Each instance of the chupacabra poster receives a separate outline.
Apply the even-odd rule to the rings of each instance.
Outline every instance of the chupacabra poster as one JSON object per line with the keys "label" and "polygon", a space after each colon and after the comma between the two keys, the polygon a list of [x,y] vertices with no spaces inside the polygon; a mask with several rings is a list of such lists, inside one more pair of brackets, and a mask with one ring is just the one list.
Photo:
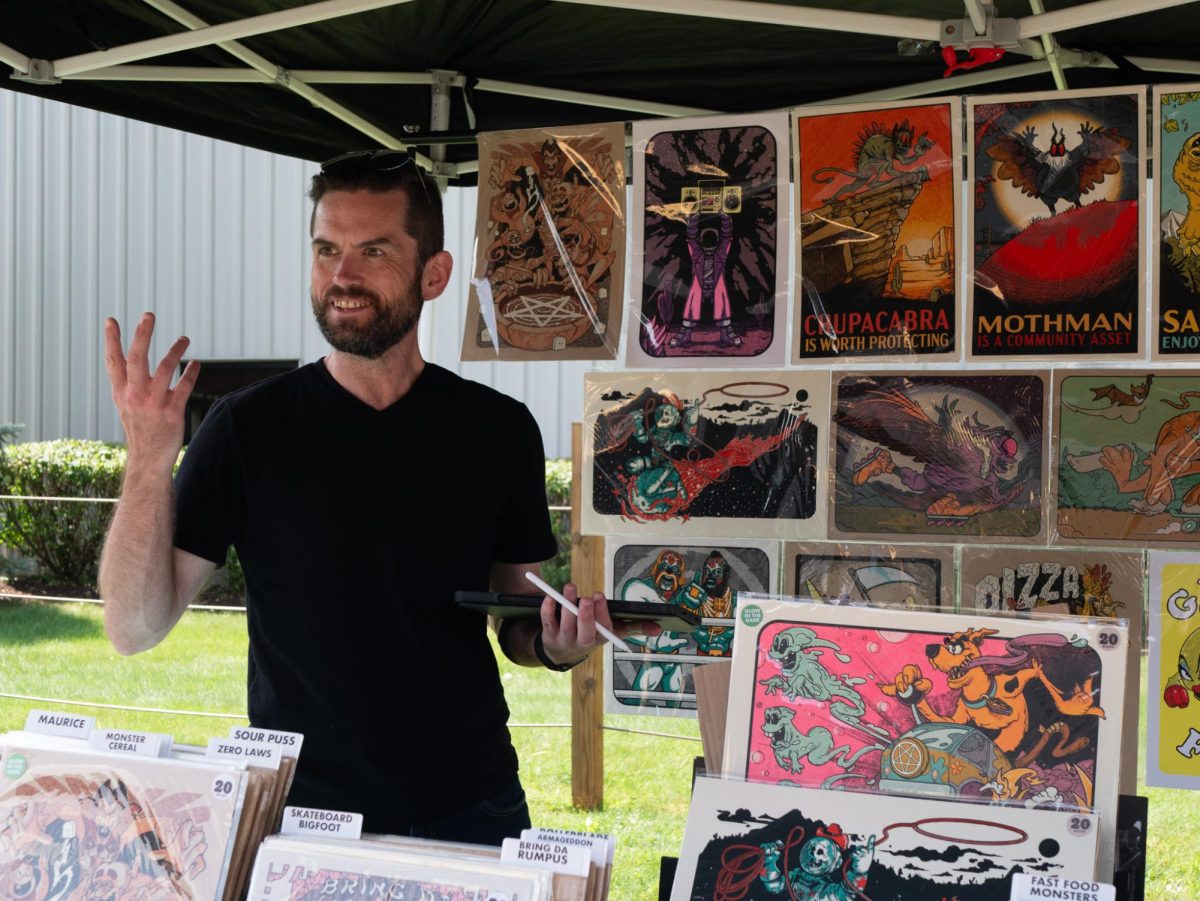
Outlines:
{"label": "chupacabra poster", "polygon": [[1004,541],[1038,538],[1042,533],[1045,470],[1044,427],[1048,391],[1044,374],[1005,372],[962,375],[924,374],[909,377],[895,373],[849,374],[838,379],[835,391],[832,505],[829,537],[856,538],[908,535],[950,542],[970,535]]}
{"label": "chupacabra poster", "polygon": [[649,544],[612,536],[606,541],[608,596],[620,600],[665,603],[681,606],[701,617],[701,625],[688,632],[666,632],[653,636],[631,635],[625,639],[633,652],[629,653],[607,646],[605,712],[695,717],[697,706],[693,676],[694,668],[730,657],[736,608],[739,592],[771,593],[777,588],[778,542],[712,542],[704,544]]}
{"label": "chupacabra poster", "polygon": [[637,532],[651,535],[722,537],[816,537],[824,531],[824,431],[828,415],[828,374],[786,371],[742,371],[735,373],[586,374],[585,379],[585,437],[583,530],[587,533]]}
{"label": "chupacabra poster", "polygon": [[932,795],[1035,808],[1093,810],[1100,814],[1101,829],[1115,830],[1128,633],[1117,623],[1077,621],[1048,622],[988,616],[742,599],[737,616],[722,770],[725,775],[756,781],[875,794]]}
{"label": "chupacabra poster", "polygon": [[1144,546],[1146,542],[1196,543],[1200,534],[1200,370],[1118,370],[1062,371],[1055,374],[1058,411],[1054,446],[1055,476],[1053,483],[1057,532],[1055,542],[1078,543],[1098,541]]}
{"label": "chupacabra poster", "polygon": [[604,125],[480,134],[480,181],[477,210],[477,256],[465,320],[462,360],[615,359],[619,338],[624,285],[625,193],[624,126],[617,123]]}
{"label": "chupacabra poster", "polygon": [[914,358],[956,354],[957,253],[959,180],[955,163],[960,157],[960,102],[957,98],[863,107],[799,108],[794,111],[797,147],[794,164],[797,219],[797,277],[793,359],[885,357]]}
{"label": "chupacabra poster", "polygon": [[809,601],[913,609],[927,607],[954,607],[954,549],[948,546],[878,545],[841,544],[829,542],[789,543],[784,545],[785,593]]}
{"label": "chupacabra poster", "polygon": [[1200,85],[1154,88],[1156,156],[1155,174],[1158,193],[1158,227],[1154,230],[1155,264],[1156,331],[1152,352],[1159,359],[1177,359],[1200,350]]}
{"label": "chupacabra poster", "polygon": [[1098,826],[1095,816],[1047,810],[1012,809],[1000,820],[993,809],[942,799],[852,795],[839,792],[703,778],[697,778],[670,901],[791,901],[866,901],[1010,901],[1013,872],[1086,880],[1094,879]]}
{"label": "chupacabra poster", "polygon": [[969,178],[974,194],[970,206],[972,246],[969,276],[972,303],[969,323],[970,353],[976,357],[1074,357],[1099,353],[1109,356],[1141,354],[1144,240],[1143,177],[1145,105],[1143,91],[1120,94],[1077,92],[968,100]]}
{"label": "chupacabra poster", "polygon": [[643,122],[633,123],[634,184],[633,251],[634,314],[629,319],[626,359],[628,367],[708,367],[783,364],[785,355],[788,235],[786,195],[789,144],[786,112],[747,116]]}
{"label": "chupacabra poster", "polygon": [[1146,785],[1200,790],[1200,625],[1200,554],[1157,552],[1149,553],[1149,649],[1148,668]]}

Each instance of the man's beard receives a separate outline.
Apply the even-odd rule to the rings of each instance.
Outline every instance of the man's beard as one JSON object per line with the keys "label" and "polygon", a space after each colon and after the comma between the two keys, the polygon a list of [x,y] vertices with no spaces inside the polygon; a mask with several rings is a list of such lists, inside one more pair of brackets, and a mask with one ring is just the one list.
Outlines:
{"label": "man's beard", "polygon": [[[353,286],[344,288],[331,286],[319,301],[315,295],[311,298],[314,315],[321,333],[331,346],[339,351],[368,359],[377,359],[407,336],[419,322],[422,303],[414,284],[405,293],[386,302],[376,293]],[[337,298],[360,299],[370,302],[375,315],[366,325],[359,327],[345,325],[336,329],[330,322],[329,311]]]}

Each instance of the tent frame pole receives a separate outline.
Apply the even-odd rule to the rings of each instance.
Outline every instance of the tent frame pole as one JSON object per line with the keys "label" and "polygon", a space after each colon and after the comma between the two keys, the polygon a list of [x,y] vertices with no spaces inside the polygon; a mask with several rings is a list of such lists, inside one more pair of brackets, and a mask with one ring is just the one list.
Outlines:
{"label": "tent frame pole", "polygon": [[55,75],[64,77],[104,66],[121,64],[280,30],[408,2],[412,0],[322,0],[320,2],[216,25],[204,25],[185,32],[135,42],[110,49],[61,58],[55,61]]}

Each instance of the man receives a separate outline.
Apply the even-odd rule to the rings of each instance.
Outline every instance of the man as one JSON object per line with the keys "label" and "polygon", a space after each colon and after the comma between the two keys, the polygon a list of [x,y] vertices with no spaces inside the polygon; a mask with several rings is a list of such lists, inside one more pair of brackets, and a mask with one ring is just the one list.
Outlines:
{"label": "man", "polygon": [[[536,425],[523,404],[422,361],[415,329],[423,303],[440,296],[450,279],[453,259],[442,248],[441,201],[437,186],[400,152],[347,154],[324,165],[312,183],[312,308],[332,351],[322,360],[230,395],[211,409],[172,483],[172,467],[182,443],[184,408],[199,371],[192,360],[173,389],[171,379],[189,341],[178,338],[151,374],[147,354],[154,323],[151,313],[139,321],[126,355],[116,321],[106,322],[106,364],[129,447],[125,483],[100,564],[107,634],[120,654],[136,653],[161,642],[233,544],[245,570],[249,637],[249,713],[252,724],[306,735],[291,803],[362,812],[365,829],[497,844],[530,823],[506,722],[508,711],[481,617],[452,603],[455,588],[528,593],[524,574],[555,553],[545,500],[543,451]],[[526,665],[568,669],[602,643],[595,622],[611,626],[604,599],[580,598],[578,619],[545,600],[539,619],[499,623],[500,645],[510,660]]]}

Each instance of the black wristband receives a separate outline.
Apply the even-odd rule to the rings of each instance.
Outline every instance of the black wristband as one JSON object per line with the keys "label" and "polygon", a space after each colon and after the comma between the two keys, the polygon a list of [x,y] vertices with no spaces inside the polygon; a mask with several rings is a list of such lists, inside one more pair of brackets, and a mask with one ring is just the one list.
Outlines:
{"label": "black wristband", "polygon": [[539,662],[547,669],[558,672],[566,672],[572,669],[584,660],[586,657],[571,663],[564,664],[555,662],[546,655],[544,647],[542,631],[539,629],[534,639],[533,646],[534,653]]}

